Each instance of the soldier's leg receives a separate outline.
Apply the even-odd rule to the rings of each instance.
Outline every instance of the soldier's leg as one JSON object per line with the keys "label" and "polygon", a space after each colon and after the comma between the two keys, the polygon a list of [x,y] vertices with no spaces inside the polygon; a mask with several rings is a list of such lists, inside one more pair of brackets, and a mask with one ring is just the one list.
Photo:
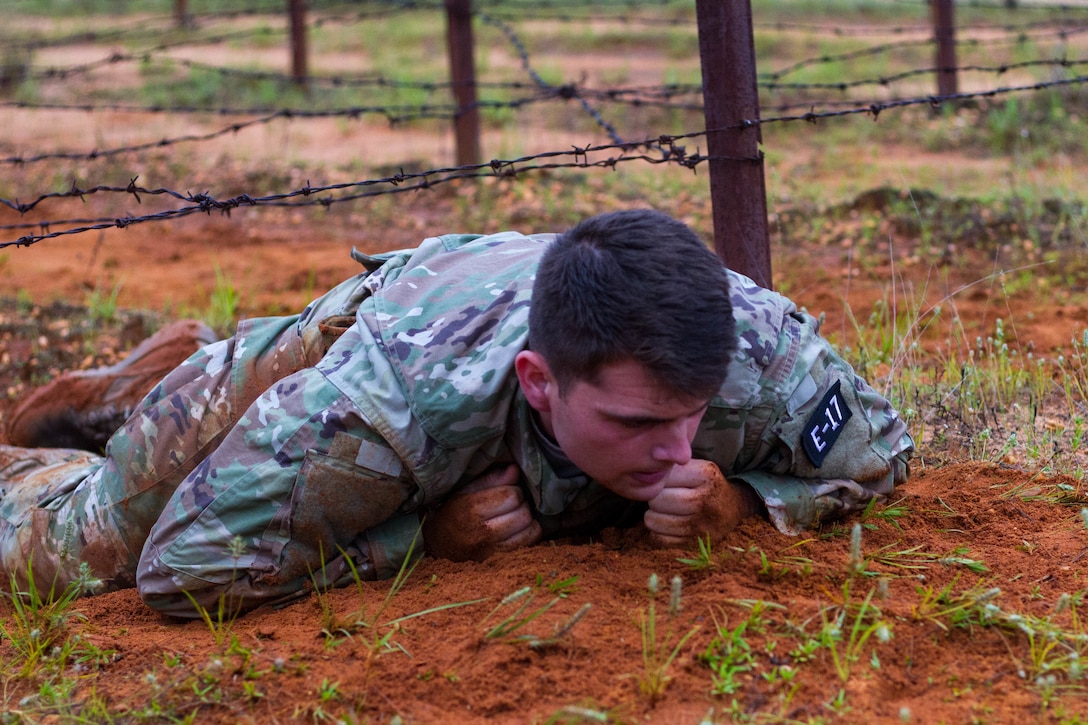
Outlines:
{"label": "soldier's leg", "polygon": [[119,528],[127,532],[125,539],[136,543],[132,551],[138,557],[145,537],[179,483],[217,447],[241,415],[260,394],[284,377],[316,363],[325,351],[321,341],[305,345],[298,331],[298,316],[250,319],[240,324],[234,337],[206,347],[173,371],[146,397],[137,411],[108,442],[102,476],[111,481],[125,481],[125,485],[110,485],[125,494],[113,501]]}
{"label": "soldier's leg", "polygon": [[[0,571],[4,591],[13,577],[20,587],[27,587],[32,572],[35,585],[44,598],[52,590],[59,594],[78,575],[79,555],[86,554],[96,574],[107,577],[116,560],[108,545],[99,546],[99,522],[81,520],[76,511],[66,504],[74,491],[94,477],[101,467],[102,457],[84,451],[65,449],[31,449],[0,445]],[[97,552],[104,552],[106,561],[97,562]]]}
{"label": "soldier's leg", "polygon": [[215,448],[263,386],[307,363],[309,357],[300,342],[294,318],[269,318],[240,325],[237,336],[202,348],[163,379],[107,444],[105,458],[77,451],[44,452],[40,449],[7,448],[5,454],[14,468],[0,470],[0,563],[5,575],[24,576],[30,557],[39,591],[61,590],[78,576],[79,561],[87,561],[96,576],[104,581],[106,591],[134,586],[135,568],[145,537],[180,481]]}
{"label": "soldier's leg", "polygon": [[86,561],[105,592],[133,586],[136,565],[143,541],[174,487],[229,428],[234,418],[230,393],[230,376],[234,345],[233,338],[201,349],[165,377],[107,444],[105,457],[78,450],[3,447],[0,471],[0,566],[6,578],[13,575],[23,584],[28,583],[28,569],[33,571],[34,583],[40,593],[59,592],[78,577],[80,561]]}
{"label": "soldier's leg", "polygon": [[112,435],[135,409],[143,397],[165,376],[179,364],[201,348],[217,339],[215,333],[204,323],[194,320],[180,320],[167,325],[133,349],[125,359],[115,365],[89,370],[67,372],[25,396],[12,411],[5,422],[6,441],[12,445],[29,448],[45,447],[76,448],[99,453]]}

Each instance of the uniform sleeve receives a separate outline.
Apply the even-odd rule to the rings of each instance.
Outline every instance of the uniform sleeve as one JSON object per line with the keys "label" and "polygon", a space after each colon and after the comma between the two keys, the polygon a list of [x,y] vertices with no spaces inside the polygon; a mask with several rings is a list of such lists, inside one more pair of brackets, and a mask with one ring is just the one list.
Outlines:
{"label": "uniform sleeve", "polygon": [[421,519],[415,512],[396,516],[381,524],[370,528],[366,532],[369,561],[374,573],[373,578],[378,579],[393,578],[409,561],[409,557],[413,559],[422,554],[424,549],[421,531]]}
{"label": "uniform sleeve", "polygon": [[308,369],[284,378],[258,397],[219,446],[182,482],[152,529],[143,550],[137,571],[137,586],[143,599],[153,608],[178,617],[199,617],[197,605],[213,611],[224,601],[234,611],[287,600],[310,590],[348,582],[354,577],[369,579],[394,575],[409,548],[419,521],[413,522],[418,489],[393,450],[373,430],[366,418],[318,370]]}
{"label": "uniform sleeve", "polygon": [[733,475],[731,479],[743,481],[752,487],[762,500],[772,522],[781,532],[797,536],[807,529],[815,529],[819,524],[865,509],[875,500],[879,503],[885,502],[895,487],[906,482],[909,475],[910,451],[904,451],[893,456],[889,462],[889,472],[880,480],[862,483],[849,479],[826,479],[804,478],[789,475],[754,471]]}
{"label": "uniform sleeve", "polygon": [[805,313],[797,312],[788,315],[782,328],[778,354],[767,377],[780,383],[781,401],[770,416],[759,440],[760,453],[748,468],[731,473],[730,478],[746,481],[764,501],[770,519],[780,531],[794,535],[832,519],[866,508],[872,501],[882,502],[907,480],[914,444],[906,426],[891,403],[855,373],[818,333],[818,323]]}

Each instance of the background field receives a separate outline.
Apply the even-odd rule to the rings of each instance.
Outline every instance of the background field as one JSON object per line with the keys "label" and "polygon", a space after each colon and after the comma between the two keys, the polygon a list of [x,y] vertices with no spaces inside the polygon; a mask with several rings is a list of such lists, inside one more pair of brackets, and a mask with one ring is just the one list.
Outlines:
{"label": "background field", "polygon": [[[866,377],[896,401],[920,442],[912,480],[889,505],[795,540],[753,521],[707,551],[650,551],[612,531],[593,542],[559,542],[469,565],[425,559],[395,592],[385,582],[311,597],[282,610],[184,623],[161,619],[129,591],[80,600],[49,623],[45,606],[0,604],[0,712],[25,722],[750,722],[1088,722],[1088,630],[1081,621],[1088,542],[1084,484],[1088,335],[1087,91],[1088,13],[1075,7],[959,7],[961,100],[901,104],[874,115],[853,110],[934,94],[928,9],[911,3],[764,3],[754,5],[775,287],[824,319],[823,330]],[[389,190],[393,185],[359,183],[454,166],[447,119],[388,122],[389,110],[448,104],[448,90],[421,87],[445,80],[443,14],[432,8],[324,4],[311,12],[311,73],[322,78],[306,95],[282,78],[289,58],[279,13],[219,13],[190,1],[196,27],[174,29],[168,3],[67,4],[25,0],[3,11],[0,138],[0,242],[107,220],[169,212],[184,204],[170,195],[111,191],[48,197],[21,215],[14,207],[77,188],[138,186],[222,199],[273,196],[311,187]],[[292,312],[355,270],[348,251],[397,249],[446,231],[556,231],[595,211],[652,205],[711,235],[707,169],[634,161],[609,168],[565,168],[436,183],[431,189],[315,206],[251,206],[83,232],[0,249],[0,416],[27,390],[64,370],[111,362],[167,319],[199,315],[226,333],[238,317]],[[608,102],[588,91],[699,85],[695,16],[689,4],[574,7],[541,3],[484,8],[517,34],[523,53],[495,23],[477,22],[478,70],[486,91],[484,158],[507,160],[613,141],[576,100],[513,101],[575,82],[613,131],[629,142],[701,131],[700,95],[669,92],[663,104]],[[283,109],[329,111],[327,118],[278,118],[194,141]],[[406,81],[411,87],[355,82],[362,78]],[[670,606],[673,577],[680,577],[679,607]],[[691,153],[706,142],[698,135],[682,141]],[[1035,83],[1036,90],[985,92]]]}

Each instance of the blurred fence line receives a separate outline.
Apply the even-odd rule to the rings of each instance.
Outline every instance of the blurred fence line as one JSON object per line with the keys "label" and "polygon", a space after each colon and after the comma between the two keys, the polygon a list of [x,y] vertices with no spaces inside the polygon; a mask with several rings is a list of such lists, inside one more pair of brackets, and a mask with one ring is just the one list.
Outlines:
{"label": "blurred fence line", "polygon": [[[274,13],[272,5],[205,15],[192,13],[188,4],[177,0],[175,15],[162,23],[185,21],[188,31],[133,52],[111,51],[97,59],[64,67],[28,68],[23,79],[43,83],[64,83],[121,63],[147,64],[163,58],[181,67],[240,81],[253,79],[304,86],[307,90],[375,87],[413,89],[437,98],[436,102],[390,105],[291,108],[169,105],[86,101],[68,103],[9,100],[0,103],[4,108],[157,114],[213,114],[234,119],[219,129],[105,148],[19,152],[0,158],[0,166],[22,166],[63,159],[90,161],[186,143],[199,143],[283,119],[302,121],[315,118],[379,116],[393,126],[430,118],[456,122],[481,109],[517,109],[544,103],[576,104],[612,141],[482,162],[477,129],[475,153],[459,153],[452,166],[322,187],[306,187],[272,195],[242,195],[225,199],[162,188],[141,188],[134,178],[128,185],[86,184],[62,193],[28,193],[26,202],[0,198],[0,204],[23,214],[56,200],[100,194],[157,195],[178,203],[174,209],[118,219],[60,217],[0,227],[4,231],[39,230],[0,242],[0,247],[27,246],[55,237],[246,206],[328,205],[384,194],[427,188],[456,179],[490,176],[509,177],[544,169],[613,167],[622,163],[676,164],[691,169],[718,161],[751,166],[762,165],[762,152],[691,154],[680,142],[726,132],[741,134],[771,123],[811,122],[864,113],[875,120],[886,112],[913,106],[934,107],[1081,84],[1088,82],[1088,58],[1043,57],[997,64],[932,65],[830,82],[785,81],[807,69],[939,45],[937,34],[927,25],[882,28],[882,34],[917,36],[843,53],[804,58],[771,72],[754,72],[753,82],[765,95],[756,108],[742,114],[719,113],[700,130],[670,130],[626,140],[613,119],[625,107],[648,107],[705,113],[709,100],[701,83],[599,88],[578,80],[549,84],[535,68],[532,55],[511,23],[544,17],[561,22],[581,22],[606,15],[618,23],[650,23],[652,18],[631,14],[661,7],[660,3],[597,3],[592,6],[549,0],[531,4],[499,4],[474,11],[477,19],[499,30],[517,56],[528,81],[488,82],[460,75],[445,82],[424,82],[364,74],[315,74],[296,63],[290,72],[257,71],[169,57],[167,51],[188,45],[231,42],[260,33],[262,38],[294,27],[295,32],[327,23],[357,23],[380,14],[445,8],[436,2],[371,3],[366,5],[310,2],[317,12],[285,24],[283,29],[235,30],[198,37],[192,29],[249,13]],[[1021,50],[1046,39],[1063,43],[1088,32],[1087,9],[1061,5],[1058,17],[1012,23],[966,24],[957,29],[959,47],[1004,44]],[[1045,68],[1060,76],[1044,81],[990,86],[982,90],[885,95],[894,86],[928,76],[957,78],[967,73],[1000,78],[1015,71]],[[17,45],[29,51],[63,44],[116,43],[156,38],[155,24],[144,20],[107,31],[88,31],[61,38],[23,39]],[[751,25],[843,36],[852,33],[850,26],[776,23],[761,26],[758,16]],[[691,16],[678,17],[668,11],[659,13],[658,24],[692,23]],[[463,126],[458,131],[458,147],[467,142]],[[473,101],[458,92],[471,88]],[[289,0],[297,12],[301,0]]]}

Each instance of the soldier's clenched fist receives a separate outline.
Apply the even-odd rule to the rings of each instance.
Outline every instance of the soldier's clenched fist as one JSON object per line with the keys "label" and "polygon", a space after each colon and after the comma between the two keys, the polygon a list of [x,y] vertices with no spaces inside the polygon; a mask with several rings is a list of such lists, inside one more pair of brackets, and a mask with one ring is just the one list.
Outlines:
{"label": "soldier's clenched fist", "polygon": [[717,540],[733,529],[745,518],[758,514],[762,507],[756,494],[744,483],[733,483],[726,479],[717,466],[709,461],[693,459],[684,465],[677,466],[670,472],[662,492],[648,502],[649,507],[644,516],[644,523],[656,543],[665,546],[678,546],[690,544],[695,539],[708,535]]}
{"label": "soldier's clenched fist", "polygon": [[427,515],[423,525],[423,535],[426,548],[432,555],[457,561],[481,561],[497,551],[510,550],[538,543],[542,536],[541,526],[534,518],[519,481],[520,470],[515,466],[509,465],[492,469],[457,491],[438,508]]}

